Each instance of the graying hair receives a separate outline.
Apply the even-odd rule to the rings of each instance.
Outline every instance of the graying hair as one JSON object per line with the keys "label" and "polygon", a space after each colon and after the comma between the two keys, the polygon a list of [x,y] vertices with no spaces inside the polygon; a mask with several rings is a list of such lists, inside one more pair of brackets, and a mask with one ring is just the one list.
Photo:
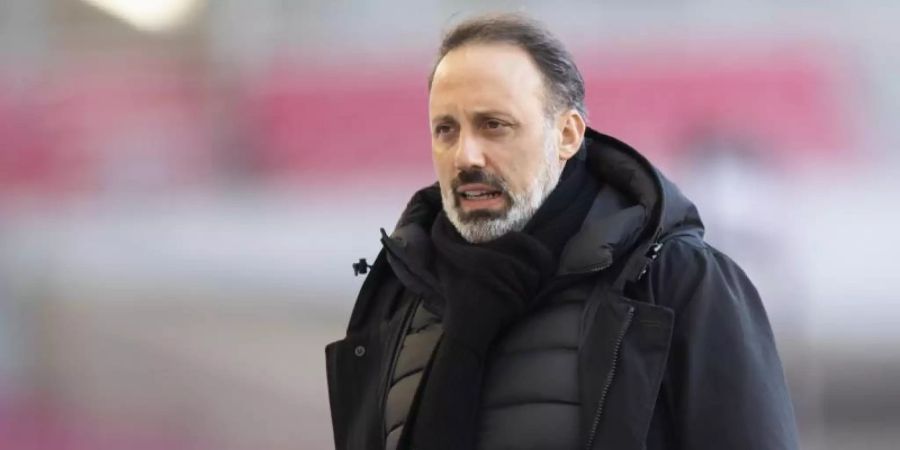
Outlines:
{"label": "graying hair", "polygon": [[586,118],[584,81],[572,57],[560,41],[536,21],[517,14],[500,14],[474,17],[459,24],[449,31],[443,38],[437,58],[428,80],[428,86],[430,91],[437,66],[450,51],[470,43],[503,43],[515,45],[527,52],[542,74],[549,97],[547,104],[548,115],[570,108],[577,110],[582,116]]}

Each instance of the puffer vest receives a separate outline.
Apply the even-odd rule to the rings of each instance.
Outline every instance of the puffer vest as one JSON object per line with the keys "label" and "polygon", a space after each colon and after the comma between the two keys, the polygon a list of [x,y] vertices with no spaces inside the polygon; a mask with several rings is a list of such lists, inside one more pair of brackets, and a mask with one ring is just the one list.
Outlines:
{"label": "puffer vest", "polygon": [[[498,338],[490,352],[483,381],[477,448],[483,450],[506,449],[579,449],[579,431],[580,398],[578,388],[578,353],[585,302],[589,292],[573,286],[550,297],[538,308],[514,324]],[[420,302],[408,326],[391,373],[385,404],[386,449],[396,450],[424,371],[441,335],[440,319]]]}
{"label": "puffer vest", "polygon": [[396,450],[410,411],[411,405],[422,379],[424,371],[442,333],[442,328],[439,318],[424,306],[424,302],[420,301],[406,330],[397,359],[391,372],[389,387],[385,404],[385,416],[386,450]]}

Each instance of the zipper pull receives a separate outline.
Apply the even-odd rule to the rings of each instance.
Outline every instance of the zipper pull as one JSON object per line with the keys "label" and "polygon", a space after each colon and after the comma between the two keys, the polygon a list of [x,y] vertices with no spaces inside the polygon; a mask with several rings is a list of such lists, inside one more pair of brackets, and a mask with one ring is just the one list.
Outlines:
{"label": "zipper pull", "polygon": [[661,250],[663,246],[662,242],[656,241],[649,249],[645,256],[647,258],[646,263],[637,277],[636,280],[637,281],[641,280],[648,270],[651,263],[657,259]]}

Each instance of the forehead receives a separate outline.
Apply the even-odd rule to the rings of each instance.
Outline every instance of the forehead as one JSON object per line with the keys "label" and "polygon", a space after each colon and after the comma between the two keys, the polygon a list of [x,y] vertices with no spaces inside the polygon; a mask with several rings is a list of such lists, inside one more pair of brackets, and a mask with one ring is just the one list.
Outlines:
{"label": "forehead", "polygon": [[445,55],[435,69],[429,100],[431,111],[464,108],[498,108],[518,110],[543,106],[544,83],[540,72],[526,51],[512,44],[469,44],[453,50]]}

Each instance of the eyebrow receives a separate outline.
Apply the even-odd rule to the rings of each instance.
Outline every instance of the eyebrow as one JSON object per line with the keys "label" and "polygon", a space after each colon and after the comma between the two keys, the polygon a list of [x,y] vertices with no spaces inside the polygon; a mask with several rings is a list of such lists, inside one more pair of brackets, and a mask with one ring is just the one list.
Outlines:
{"label": "eyebrow", "polygon": [[445,123],[450,122],[457,123],[456,119],[452,116],[448,114],[441,114],[443,115],[439,115],[432,118],[432,123]]}
{"label": "eyebrow", "polygon": [[494,109],[489,109],[478,111],[474,113],[475,117],[494,116],[509,116],[510,114],[500,110]]}
{"label": "eyebrow", "polygon": [[[498,110],[484,110],[473,113],[473,119],[476,121],[481,121],[488,118],[499,117],[505,118],[507,120],[513,120],[513,117],[508,113]],[[432,123],[456,123],[457,119],[451,115],[447,114],[442,114],[432,118]]]}

